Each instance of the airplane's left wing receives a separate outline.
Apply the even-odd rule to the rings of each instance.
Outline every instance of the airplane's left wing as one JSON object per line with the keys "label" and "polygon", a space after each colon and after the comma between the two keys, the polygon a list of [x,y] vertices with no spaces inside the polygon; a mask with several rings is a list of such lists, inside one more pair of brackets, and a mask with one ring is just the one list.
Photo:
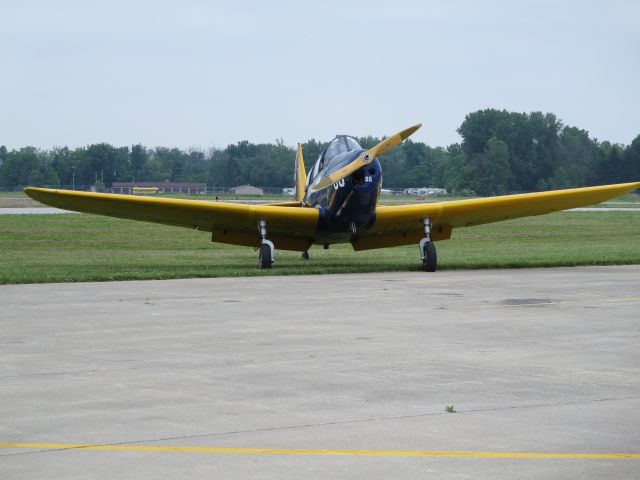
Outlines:
{"label": "airplane's left wing", "polygon": [[502,196],[432,203],[396,206],[377,206],[376,211],[376,219],[374,224],[361,236],[351,241],[355,250],[361,250],[402,245],[417,244],[424,235],[422,219],[429,217],[431,221],[431,236],[433,240],[449,239],[453,228],[478,225],[505,220],[544,214],[567,209],[595,204],[621,195],[640,188],[640,182],[629,183]]}
{"label": "airplane's left wing", "polygon": [[41,203],[68,210],[197,229],[212,232],[212,241],[249,246],[260,246],[257,222],[262,219],[267,222],[268,239],[272,241],[277,248],[298,251],[307,251],[316,232],[319,214],[316,209],[270,205],[250,205],[219,202],[135,196],[37,188],[25,188],[27,195]]}

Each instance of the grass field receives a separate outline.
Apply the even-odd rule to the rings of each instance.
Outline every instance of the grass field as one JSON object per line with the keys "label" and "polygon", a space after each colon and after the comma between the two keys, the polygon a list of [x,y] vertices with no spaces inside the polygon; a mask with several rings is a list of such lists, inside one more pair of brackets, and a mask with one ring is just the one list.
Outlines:
{"label": "grass field", "polygon": [[[327,252],[320,247],[310,249],[311,261],[302,261],[298,253],[278,251],[274,269],[265,271],[257,269],[257,253],[250,248],[211,243],[208,233],[147,223],[128,221],[82,214],[62,215],[0,215],[0,283],[24,283],[235,276],[336,273],[421,270],[417,246],[354,252],[349,245],[332,246]],[[526,267],[620,264],[640,264],[640,212],[565,212],[498,223],[479,227],[456,229],[451,240],[437,243],[440,269]]]}

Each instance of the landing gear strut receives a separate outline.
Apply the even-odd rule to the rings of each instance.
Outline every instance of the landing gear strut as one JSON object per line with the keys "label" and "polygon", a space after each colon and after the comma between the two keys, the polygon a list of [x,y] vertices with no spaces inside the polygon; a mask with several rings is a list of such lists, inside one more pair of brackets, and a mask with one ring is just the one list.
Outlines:
{"label": "landing gear strut", "polygon": [[304,260],[309,260],[309,255],[308,251],[306,251],[301,254],[301,259]]}
{"label": "landing gear strut", "polygon": [[435,272],[437,267],[437,255],[435,246],[431,239],[431,221],[429,217],[423,218],[424,233],[426,234],[419,244],[420,253],[423,264],[423,269],[428,272]]}
{"label": "landing gear strut", "polygon": [[266,225],[266,221],[262,220],[258,220],[258,228],[261,241],[259,252],[259,269],[267,269],[271,268],[275,259],[275,249],[274,244],[270,241],[266,239],[267,231]]}

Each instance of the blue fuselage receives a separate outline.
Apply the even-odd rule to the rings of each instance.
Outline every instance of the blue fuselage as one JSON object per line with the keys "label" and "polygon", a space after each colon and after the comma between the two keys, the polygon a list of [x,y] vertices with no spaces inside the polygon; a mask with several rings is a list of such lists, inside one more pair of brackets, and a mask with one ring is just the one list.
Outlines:
{"label": "blue fuselage", "polygon": [[[308,193],[303,200],[304,205],[308,207],[317,208],[320,214],[318,228],[318,234],[314,243],[323,244],[349,242],[353,237],[369,228],[375,222],[375,210],[381,187],[381,169],[379,160],[375,159],[372,163],[362,168],[331,186],[316,192]],[[364,150],[360,149],[346,152],[335,157],[327,165],[317,164],[309,177],[309,183],[316,183],[321,179],[355,160]]]}

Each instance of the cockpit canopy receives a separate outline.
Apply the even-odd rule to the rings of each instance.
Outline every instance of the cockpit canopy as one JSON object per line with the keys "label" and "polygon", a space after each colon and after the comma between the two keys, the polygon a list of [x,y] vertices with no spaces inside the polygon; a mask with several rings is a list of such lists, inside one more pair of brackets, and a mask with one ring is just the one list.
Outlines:
{"label": "cockpit canopy", "polygon": [[354,151],[362,150],[362,148],[355,138],[345,135],[339,135],[333,140],[319,157],[314,166],[309,172],[307,179],[307,186],[311,181],[317,177],[320,171],[330,172],[342,166],[349,161]]}
{"label": "cockpit canopy", "polygon": [[346,135],[342,135],[336,137],[329,145],[324,152],[322,160],[325,165],[333,158],[338,155],[350,151],[354,150],[363,149],[362,148],[355,138]]}

